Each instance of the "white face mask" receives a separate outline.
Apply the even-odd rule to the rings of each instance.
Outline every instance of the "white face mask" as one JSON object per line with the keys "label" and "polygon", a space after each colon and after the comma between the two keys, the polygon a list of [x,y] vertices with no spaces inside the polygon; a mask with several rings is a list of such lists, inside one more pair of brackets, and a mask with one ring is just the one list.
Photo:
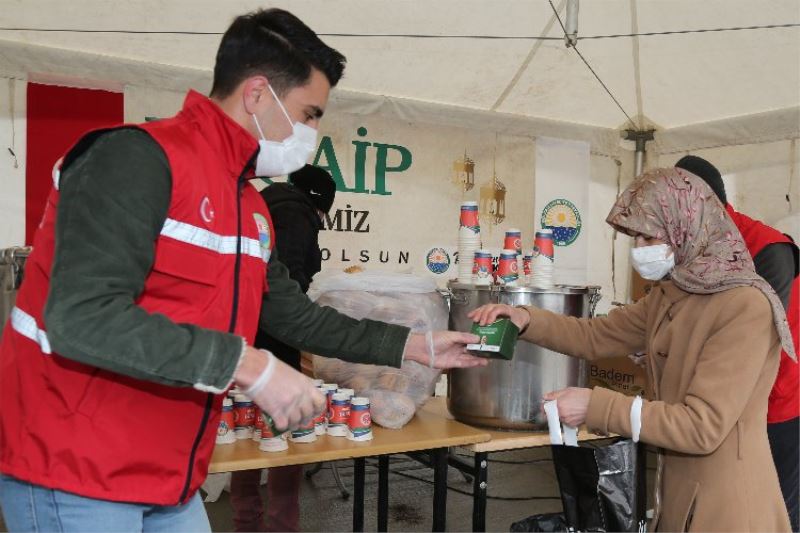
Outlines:
{"label": "white face mask", "polygon": [[255,115],[252,114],[256,127],[261,137],[259,141],[260,149],[257,159],[255,172],[257,176],[273,177],[287,175],[303,167],[307,162],[310,156],[316,148],[317,130],[299,122],[293,123],[286,110],[272,88],[268,85],[269,89],[286,118],[292,126],[293,133],[281,142],[267,140]]}
{"label": "white face mask", "polygon": [[660,280],[672,271],[675,265],[675,259],[671,249],[668,244],[660,244],[649,246],[631,248],[631,254],[632,266],[644,279],[654,281]]}

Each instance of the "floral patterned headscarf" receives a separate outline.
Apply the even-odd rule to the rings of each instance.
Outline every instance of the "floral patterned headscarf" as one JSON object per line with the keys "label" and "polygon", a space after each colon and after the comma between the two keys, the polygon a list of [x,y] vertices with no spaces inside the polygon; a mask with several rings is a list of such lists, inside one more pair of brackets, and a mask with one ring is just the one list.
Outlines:
{"label": "floral patterned headscarf", "polygon": [[752,259],[738,230],[714,192],[702,179],[680,168],[663,168],[649,171],[638,178],[620,195],[606,220],[615,230],[634,236],[638,234],[668,243],[675,254],[675,267],[671,275],[674,284],[686,292],[698,294],[711,294],[742,286],[752,286],[763,292],[771,304],[775,324],[785,351],[796,361],[794,348],[782,303],[770,285],[756,273]]}

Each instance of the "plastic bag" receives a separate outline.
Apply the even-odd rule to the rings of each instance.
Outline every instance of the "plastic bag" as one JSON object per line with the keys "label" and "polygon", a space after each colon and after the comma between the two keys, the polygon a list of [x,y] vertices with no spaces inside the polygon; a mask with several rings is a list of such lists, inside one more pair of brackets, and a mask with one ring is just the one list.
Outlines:
{"label": "plastic bag", "polygon": [[513,523],[510,528],[510,532],[569,532],[563,513],[549,513],[534,515]]}
{"label": "plastic bag", "polygon": [[[445,330],[448,324],[448,309],[432,280],[411,275],[363,272],[356,274],[344,274],[328,277],[314,287],[318,304],[330,306],[347,315],[357,319],[366,318],[409,327],[413,332],[422,333],[431,330]],[[370,397],[372,420],[381,426],[397,429],[405,425],[431,396],[441,371],[409,361],[404,362],[400,369],[383,366],[360,364],[314,355],[314,373],[318,378],[355,390],[357,394]]]}
{"label": "plastic bag", "polygon": [[643,459],[636,444],[630,439],[619,439],[609,445],[593,445],[586,443],[578,447],[552,445],[553,460],[558,480],[567,525],[578,531],[616,531],[639,532],[645,529],[644,470]]}

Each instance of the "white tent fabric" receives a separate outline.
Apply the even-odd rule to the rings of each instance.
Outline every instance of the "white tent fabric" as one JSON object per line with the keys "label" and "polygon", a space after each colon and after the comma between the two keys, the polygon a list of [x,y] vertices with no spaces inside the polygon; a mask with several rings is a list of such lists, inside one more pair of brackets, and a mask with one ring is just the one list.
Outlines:
{"label": "white tent fabric", "polygon": [[[800,27],[628,37],[618,35],[800,23],[800,4],[795,0],[587,0],[580,4],[578,48],[633,119],[631,124],[573,51],[563,46],[563,32],[548,1],[443,0],[436,2],[377,0],[328,2],[324,0],[267,2],[198,0],[106,2],[102,0],[73,0],[68,5],[47,0],[25,0],[4,11],[2,27],[160,32],[208,32],[212,35],[91,33],[0,31],[0,71],[5,77],[80,79],[179,90],[194,87],[207,90],[219,35],[236,15],[261,7],[278,6],[291,10],[348,57],[348,67],[337,100],[349,106],[394,106],[399,112],[436,119],[464,114],[468,121],[492,112],[505,126],[557,136],[592,140],[594,148],[607,153],[619,128],[656,127],[659,147],[666,152],[745,142],[753,138],[775,140],[797,137],[800,107]],[[566,0],[552,0],[563,19]],[[447,38],[397,37],[388,35],[454,36]],[[465,36],[492,36],[504,39],[469,38]]]}

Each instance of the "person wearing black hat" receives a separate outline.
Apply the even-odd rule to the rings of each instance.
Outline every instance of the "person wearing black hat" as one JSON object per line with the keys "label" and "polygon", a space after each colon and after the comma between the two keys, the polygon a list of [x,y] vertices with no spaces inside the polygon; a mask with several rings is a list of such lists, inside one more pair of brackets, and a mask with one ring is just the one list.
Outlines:
{"label": "person wearing black hat", "polygon": [[[718,169],[704,158],[688,155],[679,160],[675,166],[695,174],[708,184],[725,207],[727,212],[739,230],[753,259],[756,272],[768,282],[779,296],[785,308],[795,348],[798,349],[798,322],[800,301],[798,248],[792,240],[775,229],[734,210],[727,200],[724,183]],[[777,378],[770,395],[767,419],[767,432],[773,457],[793,531],[799,531],[798,517],[800,505],[798,490],[800,479],[800,372],[797,364],[783,351]]]}
{"label": "person wearing black hat", "polygon": [[[299,284],[303,292],[307,291],[314,275],[321,270],[321,253],[318,240],[319,232],[322,228],[322,217],[330,211],[335,198],[336,184],[329,173],[312,165],[307,165],[290,175],[288,182],[273,183],[261,191],[272,218],[279,260],[287,267],[290,277]],[[237,531],[299,531],[299,499],[303,468],[298,465],[270,469],[267,490],[268,509],[265,529],[263,504],[259,491],[261,470],[233,472],[231,482],[231,498],[234,525]],[[272,337],[263,330],[258,331],[254,346],[271,351],[277,358],[300,371],[300,352]]]}

